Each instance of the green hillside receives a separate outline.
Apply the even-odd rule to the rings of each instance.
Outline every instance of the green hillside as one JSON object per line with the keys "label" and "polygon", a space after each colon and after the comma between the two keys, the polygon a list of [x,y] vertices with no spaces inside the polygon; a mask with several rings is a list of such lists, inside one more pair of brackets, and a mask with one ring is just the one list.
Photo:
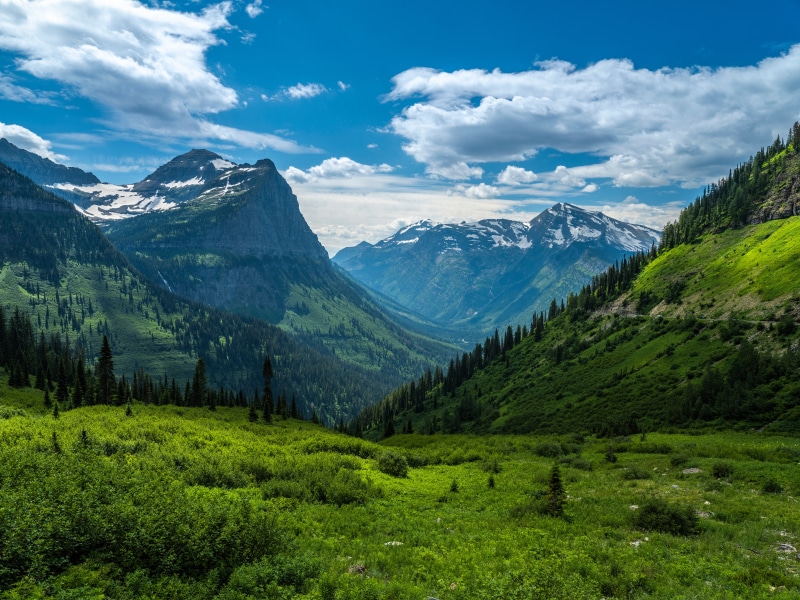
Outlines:
{"label": "green hillside", "polygon": [[199,357],[207,364],[209,383],[213,388],[242,389],[249,396],[262,386],[261,366],[265,355],[271,356],[275,366],[274,393],[294,395],[306,416],[314,410],[327,422],[339,422],[382,395],[396,383],[396,378],[341,361],[320,343],[309,340],[302,342],[266,322],[250,319],[183,300],[158,287],[131,266],[127,259],[108,242],[99,229],[73,210],[72,206],[35,186],[31,181],[0,165],[0,304],[10,316],[17,308],[31,318],[37,339],[41,331],[48,339],[56,335],[75,352],[84,354],[89,364],[96,358],[104,335],[108,337],[113,351],[117,375],[125,374],[129,382],[140,368],[153,378],[176,379],[181,388],[192,376]]}
{"label": "green hillside", "polygon": [[[578,437],[398,435],[381,444],[355,439],[298,420],[277,420],[271,425],[247,422],[246,410],[133,405],[129,416],[123,407],[92,406],[64,412],[57,419],[43,412],[41,392],[9,389],[0,379],[0,598],[18,600],[79,598],[128,600],[150,598],[248,600],[270,598],[319,600],[518,599],[671,598],[791,598],[800,593],[797,554],[800,443],[795,439],[755,434],[661,435],[607,440]],[[564,493],[552,492],[554,464]]]}
{"label": "green hillside", "polygon": [[[676,223],[668,225],[659,251],[634,256],[593,279],[593,283],[572,294],[559,306],[554,300],[548,313],[535,315],[530,331],[492,338],[456,359],[439,379],[420,379],[395,391],[376,406],[366,408],[351,424],[351,431],[377,437],[397,431],[438,432],[591,432],[606,436],[676,427],[764,428],[779,431],[800,431],[800,367],[798,323],[800,316],[800,218],[785,212],[800,192],[800,157],[794,145],[800,126],[795,126],[786,145],[780,139],[712,187],[684,210]],[[761,223],[765,214],[774,218]]]}

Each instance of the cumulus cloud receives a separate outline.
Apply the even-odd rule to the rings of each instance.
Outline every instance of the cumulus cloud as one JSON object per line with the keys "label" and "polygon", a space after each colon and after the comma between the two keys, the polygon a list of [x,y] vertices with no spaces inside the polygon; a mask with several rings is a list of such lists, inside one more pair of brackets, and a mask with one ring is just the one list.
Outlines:
{"label": "cumulus cloud", "polygon": [[251,3],[245,6],[245,10],[249,17],[253,19],[262,14],[263,10],[262,4],[262,0],[255,0]]}
{"label": "cumulus cloud", "polygon": [[451,193],[459,194],[471,199],[486,199],[495,198],[500,195],[500,190],[496,187],[483,183],[471,186],[461,185],[456,186]]}
{"label": "cumulus cloud", "polygon": [[212,5],[197,14],[147,6],[134,0],[0,0],[0,49],[16,54],[16,68],[39,79],[59,82],[72,92],[93,101],[109,112],[105,124],[115,130],[158,137],[165,136],[197,139],[221,133],[221,140],[251,147],[280,149],[287,152],[306,151],[295,143],[272,135],[243,131],[217,125],[209,120],[209,116],[237,107],[239,100],[236,92],[222,83],[207,67],[205,53],[210,47],[222,43],[214,32],[231,29],[228,19],[233,9],[230,0]]}
{"label": "cumulus cloud", "polygon": [[319,165],[312,167],[306,171],[291,166],[283,173],[287,180],[300,183],[322,179],[341,178],[350,178],[358,176],[365,176],[391,172],[395,169],[388,164],[370,165],[359,163],[347,157],[328,158]]}
{"label": "cumulus cloud", "polygon": [[534,156],[542,149],[551,148],[565,153],[591,155],[598,158],[569,171],[575,179],[608,178],[617,186],[650,187],[674,184],[693,186],[727,173],[729,167],[778,135],[784,135],[793,121],[800,117],[796,99],[800,90],[800,44],[779,55],[745,67],[636,69],[630,60],[603,60],[583,68],[558,60],[541,62],[529,71],[513,73],[475,69],[444,72],[426,68],[413,68],[396,75],[386,100],[414,100],[392,119],[389,129],[406,140],[403,149],[435,176],[452,177],[482,163],[520,161]]}
{"label": "cumulus cloud", "polygon": [[538,176],[533,172],[520,167],[512,166],[507,166],[498,176],[496,180],[497,184],[510,185],[516,186],[527,183],[531,183],[537,180]]}
{"label": "cumulus cloud", "polygon": [[558,166],[555,170],[550,178],[561,185],[566,187],[577,188],[586,186],[586,181],[575,174],[575,172],[564,166]]}
{"label": "cumulus cloud", "polygon": [[609,216],[625,222],[644,225],[661,231],[666,223],[676,220],[686,203],[682,201],[675,201],[657,205],[645,203],[632,196],[628,196],[622,202],[597,205],[590,207],[591,210],[598,210]]}
{"label": "cumulus cloud", "polygon": [[[454,194],[451,183],[419,177],[406,177],[393,173],[379,173],[349,177],[313,178],[298,169],[305,176],[303,181],[291,180],[303,214],[321,242],[331,254],[346,246],[351,246],[363,241],[375,242],[392,234],[402,227],[425,218],[447,223],[494,218],[505,218],[527,221],[553,203],[549,201],[532,205],[530,199],[515,201],[497,198],[475,198],[462,194]],[[283,173],[288,180],[291,168]]]}
{"label": "cumulus cloud", "polygon": [[18,147],[48,159],[55,161],[62,161],[66,159],[64,155],[56,154],[52,149],[52,143],[33,132],[21,126],[14,124],[7,124],[0,122],[0,138],[4,138],[11,143]]}
{"label": "cumulus cloud", "polygon": [[325,86],[317,83],[304,84],[298,83],[297,85],[284,89],[284,95],[292,99],[301,99],[312,98],[328,91]]}

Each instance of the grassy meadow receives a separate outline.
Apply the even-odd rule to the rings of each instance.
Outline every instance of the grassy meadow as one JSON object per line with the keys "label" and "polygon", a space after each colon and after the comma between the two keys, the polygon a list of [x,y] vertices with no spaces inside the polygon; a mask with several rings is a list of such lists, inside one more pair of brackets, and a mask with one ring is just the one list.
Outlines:
{"label": "grassy meadow", "polygon": [[[579,436],[487,436],[399,435],[379,443],[348,437],[299,420],[249,423],[246,409],[197,409],[134,404],[128,416],[124,407],[88,407],[53,415],[43,409],[38,391],[12,391],[0,383],[0,598],[160,599],[164,598],[307,599],[686,598],[800,598],[800,440],[755,433],[651,434],[611,439]],[[545,508],[555,464],[567,495],[562,516],[551,516]]]}

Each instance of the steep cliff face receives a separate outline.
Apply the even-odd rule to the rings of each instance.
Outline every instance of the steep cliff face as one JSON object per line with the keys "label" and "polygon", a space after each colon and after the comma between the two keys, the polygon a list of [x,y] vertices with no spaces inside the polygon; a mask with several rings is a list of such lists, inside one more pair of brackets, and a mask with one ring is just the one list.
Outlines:
{"label": "steep cliff face", "polygon": [[754,208],[748,221],[751,224],[759,224],[768,221],[787,218],[793,216],[800,215],[800,155],[795,154],[785,158],[783,168],[776,176],[764,201]]}
{"label": "steep cliff face", "polygon": [[[282,316],[291,284],[309,278],[312,283],[329,278],[331,269],[324,249],[303,218],[296,197],[270,160],[263,160],[254,165],[241,165],[221,169],[203,183],[199,194],[168,211],[154,212],[112,223],[107,229],[108,236],[141,270],[179,294],[201,302],[278,322]],[[198,167],[208,170],[203,164],[194,164],[195,171],[167,172],[166,177],[195,175]],[[163,185],[165,171],[158,177],[152,176],[145,181],[151,186]],[[210,164],[204,155],[202,163]]]}

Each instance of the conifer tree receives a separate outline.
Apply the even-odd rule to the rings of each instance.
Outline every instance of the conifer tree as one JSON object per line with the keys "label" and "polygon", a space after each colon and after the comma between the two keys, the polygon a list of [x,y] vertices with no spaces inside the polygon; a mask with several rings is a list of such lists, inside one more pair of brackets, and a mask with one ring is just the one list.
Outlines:
{"label": "conifer tree", "polygon": [[56,401],[62,405],[67,407],[69,399],[69,391],[67,381],[67,376],[63,359],[59,359],[58,364],[58,377],[56,391]]}
{"label": "conifer tree", "polygon": [[266,415],[274,410],[273,406],[274,404],[273,393],[271,387],[271,380],[273,377],[273,370],[269,356],[266,356],[262,368],[262,374],[264,385],[263,391],[264,411],[264,417],[265,421],[271,421],[271,417],[268,419]]}
{"label": "conifer tree", "polygon": [[112,352],[106,335],[104,335],[98,361],[97,369],[98,389],[98,402],[105,404],[110,404],[114,395],[114,390],[116,383],[115,379]]}
{"label": "conifer tree", "polygon": [[545,509],[547,513],[553,516],[562,516],[564,511],[564,506],[566,502],[566,492],[563,486],[559,467],[557,463],[554,463],[551,472],[548,486],[545,495]]}
{"label": "conifer tree", "polygon": [[249,408],[248,420],[252,423],[257,422],[258,420],[258,415],[255,408],[255,404],[254,403],[250,403]]}
{"label": "conifer tree", "polygon": [[192,386],[192,405],[198,407],[202,406],[206,403],[207,397],[207,386],[206,367],[203,359],[199,358],[196,363]]}

